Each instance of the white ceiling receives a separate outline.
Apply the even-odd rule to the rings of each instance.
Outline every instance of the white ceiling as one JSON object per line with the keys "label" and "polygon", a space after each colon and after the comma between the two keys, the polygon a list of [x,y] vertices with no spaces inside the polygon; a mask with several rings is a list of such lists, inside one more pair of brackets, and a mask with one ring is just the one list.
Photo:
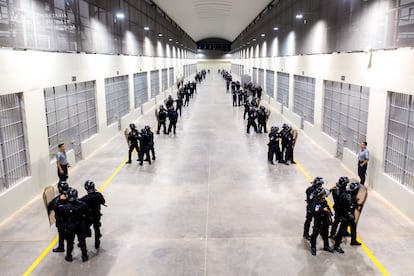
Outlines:
{"label": "white ceiling", "polygon": [[272,0],[152,0],[192,38],[197,41],[207,38],[215,37],[225,39],[232,42]]}

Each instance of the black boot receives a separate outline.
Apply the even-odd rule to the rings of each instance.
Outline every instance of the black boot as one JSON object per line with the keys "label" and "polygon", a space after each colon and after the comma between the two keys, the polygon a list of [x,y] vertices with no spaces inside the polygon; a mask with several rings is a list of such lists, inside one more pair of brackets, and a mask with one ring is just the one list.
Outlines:
{"label": "black boot", "polygon": [[312,247],[311,250],[311,254],[314,256],[316,256],[316,248]]}

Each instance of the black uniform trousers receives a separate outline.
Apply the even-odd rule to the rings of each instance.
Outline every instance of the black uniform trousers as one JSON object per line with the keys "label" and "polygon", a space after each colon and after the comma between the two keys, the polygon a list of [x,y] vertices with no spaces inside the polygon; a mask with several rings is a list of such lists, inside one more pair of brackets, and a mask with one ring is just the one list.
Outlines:
{"label": "black uniform trousers", "polygon": [[365,165],[361,167],[360,164],[363,162],[359,161],[358,162],[358,175],[360,178],[360,184],[364,185],[366,178],[367,164],[365,164]]}
{"label": "black uniform trousers", "polygon": [[63,171],[62,175],[60,172],[58,167],[57,170],[58,176],[60,181],[66,181],[68,177],[68,165],[62,165],[61,163],[61,167]]}
{"label": "black uniform trousers", "polygon": [[131,162],[131,156],[134,149],[137,151],[138,158],[139,156],[139,150],[138,143],[131,143],[131,145],[129,147],[128,158],[128,162]]}

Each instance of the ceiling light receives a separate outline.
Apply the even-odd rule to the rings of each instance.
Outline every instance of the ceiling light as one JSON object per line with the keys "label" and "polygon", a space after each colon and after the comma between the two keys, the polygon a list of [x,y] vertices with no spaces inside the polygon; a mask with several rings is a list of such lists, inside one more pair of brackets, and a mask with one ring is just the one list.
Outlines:
{"label": "ceiling light", "polygon": [[158,36],[161,37],[164,35],[162,33],[158,33]]}
{"label": "ceiling light", "polygon": [[298,14],[294,17],[296,17],[296,19],[302,19],[303,18],[303,14]]}
{"label": "ceiling light", "polygon": [[151,29],[147,26],[145,26],[144,29],[145,30],[147,31]]}
{"label": "ceiling light", "polygon": [[252,38],[252,41],[256,41],[256,38]]}
{"label": "ceiling light", "polygon": [[176,41],[176,44],[180,43],[178,42],[180,41]]}
{"label": "ceiling light", "polygon": [[266,35],[263,33],[260,35],[263,37]]}
{"label": "ceiling light", "polygon": [[170,38],[169,37],[169,41],[172,41],[174,39]]}
{"label": "ceiling light", "polygon": [[125,17],[124,13],[119,12],[117,13],[116,14],[116,18],[120,19],[124,19]]}
{"label": "ceiling light", "polygon": [[272,29],[276,31],[280,29],[278,27],[274,27],[274,28]]}

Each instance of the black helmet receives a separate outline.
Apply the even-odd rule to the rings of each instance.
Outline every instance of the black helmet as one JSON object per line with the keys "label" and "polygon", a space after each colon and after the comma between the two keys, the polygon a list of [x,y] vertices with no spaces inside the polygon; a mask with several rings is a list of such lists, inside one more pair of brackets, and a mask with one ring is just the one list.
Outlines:
{"label": "black helmet", "polygon": [[57,185],[57,186],[60,194],[61,192],[61,194],[68,191],[69,190],[69,186],[67,182],[63,180],[59,181]]}
{"label": "black helmet", "polygon": [[160,110],[163,110],[164,108],[163,104],[162,106],[161,104],[159,107]]}
{"label": "black helmet", "polygon": [[93,181],[89,180],[87,180],[84,185],[85,190],[89,193],[97,191],[95,189],[95,185]]}
{"label": "black helmet", "polygon": [[70,189],[68,192],[68,201],[73,201],[77,200],[78,196],[78,192],[77,190],[73,188],[74,189]]}
{"label": "black helmet", "polygon": [[353,182],[349,184],[349,190],[353,192],[358,190],[360,187],[360,183],[356,182]]}
{"label": "black helmet", "polygon": [[346,186],[349,182],[349,178],[346,176],[342,176],[342,178],[341,176],[336,184],[337,187],[340,188],[346,188]]}
{"label": "black helmet", "polygon": [[316,187],[322,187],[322,186],[325,182],[323,178],[321,177],[315,177],[312,183],[313,186]]}
{"label": "black helmet", "polygon": [[152,128],[148,125],[147,125],[143,128],[147,131],[148,131]]}
{"label": "black helmet", "polygon": [[288,126],[285,122],[282,126],[283,129],[286,129]]}
{"label": "black helmet", "polygon": [[146,129],[144,128],[142,128],[140,132],[142,133],[146,133]]}
{"label": "black helmet", "polygon": [[271,128],[271,132],[275,132],[279,130],[280,129],[276,126],[272,126]]}
{"label": "black helmet", "polygon": [[129,126],[131,129],[132,130],[134,130],[136,127],[134,123],[130,123]]}

